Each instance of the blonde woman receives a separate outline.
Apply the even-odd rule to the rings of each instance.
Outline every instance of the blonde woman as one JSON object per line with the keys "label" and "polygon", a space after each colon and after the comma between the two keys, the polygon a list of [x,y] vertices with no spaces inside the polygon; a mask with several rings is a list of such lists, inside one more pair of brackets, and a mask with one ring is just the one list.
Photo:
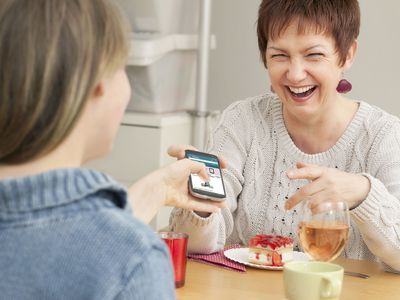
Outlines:
{"label": "blonde woman", "polygon": [[105,174],[81,168],[82,164],[109,152],[122,116],[130,96],[130,89],[124,68],[128,50],[124,19],[109,0],[5,0],[0,2],[0,240],[1,299],[175,299],[173,276],[166,247],[148,227],[138,220],[149,221],[160,206],[164,204],[216,212],[217,207],[204,202],[198,203],[187,195],[187,178],[192,171],[206,176],[203,165],[186,160],[180,161],[153,173],[138,182],[128,190],[135,218],[129,209],[127,191]]}

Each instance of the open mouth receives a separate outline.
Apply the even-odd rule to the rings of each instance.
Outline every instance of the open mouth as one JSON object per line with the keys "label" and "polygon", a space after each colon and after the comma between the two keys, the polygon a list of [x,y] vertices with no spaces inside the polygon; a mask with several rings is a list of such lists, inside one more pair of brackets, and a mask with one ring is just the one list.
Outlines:
{"label": "open mouth", "polygon": [[293,87],[288,87],[289,92],[295,97],[298,98],[305,98],[312,94],[315,90],[317,87],[318,86],[311,85],[309,86],[301,87],[297,88]]}

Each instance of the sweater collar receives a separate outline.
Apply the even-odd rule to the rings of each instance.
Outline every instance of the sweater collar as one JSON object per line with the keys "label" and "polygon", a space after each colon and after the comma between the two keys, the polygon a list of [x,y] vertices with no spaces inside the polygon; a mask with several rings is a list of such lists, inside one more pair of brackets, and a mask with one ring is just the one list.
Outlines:
{"label": "sweater collar", "polygon": [[72,168],[70,169],[59,169],[29,176],[5,179],[0,181],[0,211],[17,212],[25,212],[58,206],[81,200],[93,194],[103,192],[107,192],[110,199],[118,206],[122,208],[126,206],[127,193],[125,189],[110,177],[102,173],[87,169],[79,168]]}
{"label": "sweater collar", "polygon": [[282,110],[282,104],[278,97],[277,99],[273,99],[272,106],[273,121],[281,143],[296,160],[305,161],[305,162],[318,164],[322,161],[328,161],[335,157],[338,152],[346,151],[348,145],[353,143],[357,135],[358,131],[370,109],[370,106],[366,103],[362,101],[358,101],[359,105],[358,109],[352,120],[342,135],[335,144],[331,148],[324,152],[313,154],[308,154],[303,152],[295,145],[288,132],[284,122]]}

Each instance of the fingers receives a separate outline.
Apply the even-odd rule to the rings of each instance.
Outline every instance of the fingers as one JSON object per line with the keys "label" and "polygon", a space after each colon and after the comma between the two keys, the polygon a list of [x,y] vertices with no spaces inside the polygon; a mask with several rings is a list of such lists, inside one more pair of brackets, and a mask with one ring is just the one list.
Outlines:
{"label": "fingers", "polygon": [[194,146],[190,145],[172,145],[167,149],[168,155],[169,155],[178,159],[182,159],[185,158],[185,150],[189,150],[198,151]]}
{"label": "fingers", "polygon": [[302,162],[297,162],[296,165],[297,168],[303,168],[307,166],[307,164]]}
{"label": "fingers", "polygon": [[341,202],[342,200],[336,195],[332,191],[325,189],[322,183],[317,180],[305,186],[298,190],[299,191],[289,198],[285,204],[285,209],[291,209],[300,203],[307,201],[308,208],[314,213],[318,213],[324,210],[324,203],[328,200],[331,202]]}
{"label": "fingers", "polygon": [[[185,158],[185,150],[189,150],[198,151],[198,149],[191,145],[172,145],[168,148],[167,152],[169,156],[174,157],[178,159],[182,159]],[[228,164],[227,163],[226,159],[222,156],[218,156],[218,161],[219,159],[220,166],[222,169],[227,167]]]}
{"label": "fingers", "polygon": [[324,171],[324,168],[317,166],[310,166],[309,165],[295,169],[291,169],[287,171],[287,175],[289,179],[301,179],[314,180],[322,176]]}
{"label": "fingers", "polygon": [[[176,163],[181,165],[183,169],[181,172],[185,174],[185,176],[189,176],[191,172],[192,173],[198,174],[203,180],[207,181],[209,180],[209,176],[208,175],[204,164],[199,162],[193,161],[189,159],[184,159],[179,161]],[[188,173],[187,171],[189,171],[189,175]]]}
{"label": "fingers", "polygon": [[301,162],[297,162],[296,165],[297,168],[312,167],[318,167],[318,165],[312,164]]}
{"label": "fingers", "polygon": [[293,195],[287,200],[285,204],[285,208],[288,210],[292,209],[293,207],[297,205],[301,202],[312,197],[314,197],[314,199],[317,194],[321,194],[323,190],[323,185],[320,180],[316,180],[311,182],[307,184],[302,187]]}
{"label": "fingers", "polygon": [[225,158],[221,155],[217,157],[219,158],[218,159],[220,164],[221,169],[223,169],[227,168],[228,164]]}
{"label": "fingers", "polygon": [[225,207],[225,202],[217,202],[209,200],[200,200],[200,199],[188,194],[183,194],[175,189],[171,189],[168,191],[167,200],[164,205],[187,209],[193,211],[210,213],[219,212],[221,208]]}
{"label": "fingers", "polygon": [[225,203],[223,202],[219,202],[208,200],[200,200],[193,197],[190,197],[190,198],[187,204],[187,209],[194,210],[192,211],[208,212],[210,213],[219,212],[221,208],[225,207]]}

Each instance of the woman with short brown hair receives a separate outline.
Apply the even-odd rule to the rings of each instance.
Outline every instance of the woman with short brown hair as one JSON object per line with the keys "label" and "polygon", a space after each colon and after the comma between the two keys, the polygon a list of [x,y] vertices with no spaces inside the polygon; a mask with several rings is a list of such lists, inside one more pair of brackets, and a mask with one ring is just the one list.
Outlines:
{"label": "woman with short brown hair", "polygon": [[388,269],[400,270],[400,148],[400,123],[398,118],[362,101],[348,98],[344,94],[351,89],[350,83],[342,78],[355,59],[360,22],[360,12],[357,0],[263,0],[260,5],[257,27],[259,47],[262,60],[268,72],[273,92],[234,103],[224,111],[220,122],[211,136],[208,150],[216,154],[223,154],[229,164],[224,174],[227,196],[227,206],[218,213],[209,214],[195,213],[182,209],[175,210],[171,222],[171,229],[190,233],[189,251],[209,253],[222,248],[225,244],[240,243],[246,245],[251,237],[257,234],[278,234],[292,237],[298,250],[297,226],[301,218],[298,204],[307,199],[312,203],[318,203],[328,199],[347,202],[351,217],[351,226],[348,242],[342,254],[348,258],[379,261]]}

